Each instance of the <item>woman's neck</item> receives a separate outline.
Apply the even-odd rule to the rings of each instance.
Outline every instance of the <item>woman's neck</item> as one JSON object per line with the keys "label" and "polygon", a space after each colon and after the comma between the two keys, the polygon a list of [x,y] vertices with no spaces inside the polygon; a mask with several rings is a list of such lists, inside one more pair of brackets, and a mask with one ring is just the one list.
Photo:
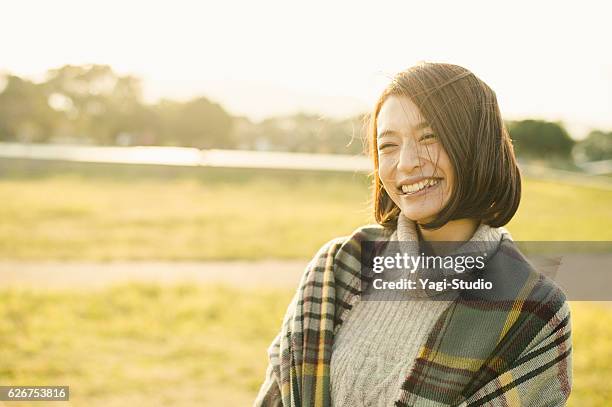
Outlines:
{"label": "woman's neck", "polygon": [[469,241],[474,234],[478,227],[479,223],[476,219],[459,219],[457,220],[450,221],[440,228],[433,230],[423,229],[417,222],[417,229],[421,238],[426,241],[432,242],[435,241]]}

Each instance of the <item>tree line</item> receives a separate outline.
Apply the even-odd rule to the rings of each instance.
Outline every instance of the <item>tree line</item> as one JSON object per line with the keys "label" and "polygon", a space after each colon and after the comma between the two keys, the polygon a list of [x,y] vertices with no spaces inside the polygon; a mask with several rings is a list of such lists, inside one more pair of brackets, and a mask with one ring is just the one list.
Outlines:
{"label": "tree line", "polygon": [[[256,123],[244,117],[233,117],[220,105],[202,96],[186,101],[163,99],[153,104],[143,102],[141,79],[133,76],[116,74],[108,65],[66,66],[48,71],[44,81],[36,82],[11,74],[0,77],[0,141],[10,141],[44,143],[61,142],[107,145],[151,145],[264,150],[300,152],[357,154],[363,151],[364,116],[360,115],[340,120],[302,113],[279,117],[272,117]],[[524,120],[506,122],[518,155],[523,158],[548,159],[571,161],[577,156],[584,160],[612,160],[612,132],[595,130],[584,140],[577,142],[570,136],[561,123],[538,120]]]}

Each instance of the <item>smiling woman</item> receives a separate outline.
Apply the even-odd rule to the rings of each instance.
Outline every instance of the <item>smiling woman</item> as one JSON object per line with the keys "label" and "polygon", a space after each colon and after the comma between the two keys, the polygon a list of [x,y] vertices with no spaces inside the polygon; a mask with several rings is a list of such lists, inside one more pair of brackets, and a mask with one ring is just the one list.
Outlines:
{"label": "smiling woman", "polygon": [[[437,228],[457,219],[481,219],[491,226],[502,226],[508,223],[518,208],[521,194],[521,180],[510,137],[504,125],[494,91],[470,71],[456,65],[438,64],[434,70],[431,64],[415,67],[397,76],[382,94],[374,109],[371,131],[370,143],[377,175],[374,179],[376,220],[382,225],[395,224],[400,212],[419,223],[425,229]],[[427,181],[436,187],[414,192],[414,182]],[[413,193],[407,193],[399,188],[413,189]]]}
{"label": "smiling woman", "polygon": [[[376,141],[378,145],[377,153],[379,177],[383,184],[385,193],[405,215],[411,219],[418,220],[421,224],[430,222],[433,215],[437,214],[448,201],[452,191],[454,173],[450,159],[428,123],[424,121],[418,107],[407,97],[390,96],[382,105],[376,121],[378,137]],[[382,214],[383,219],[390,214]]]}
{"label": "smiling woman", "polygon": [[[284,318],[282,328],[268,349],[270,364],[254,406],[508,406],[556,406],[565,404],[571,389],[571,329],[569,309],[562,291],[527,262],[504,227],[518,210],[521,194],[521,179],[510,139],[504,126],[494,92],[470,71],[452,64],[422,63],[398,74],[381,95],[371,117],[369,140],[373,164],[374,215],[378,225],[362,226],[349,236],[334,239],[323,246],[308,265]],[[461,258],[475,250],[482,255],[483,267],[462,272],[458,287],[446,282],[455,281],[446,270],[422,267],[413,273],[427,276],[426,282],[436,288],[433,293],[405,279],[396,279],[410,289],[380,301],[370,298],[390,285],[373,284],[368,261],[370,243],[389,251],[393,242],[406,243],[410,257],[417,258],[425,251],[435,253],[433,242],[453,242],[454,249],[446,254]]]}

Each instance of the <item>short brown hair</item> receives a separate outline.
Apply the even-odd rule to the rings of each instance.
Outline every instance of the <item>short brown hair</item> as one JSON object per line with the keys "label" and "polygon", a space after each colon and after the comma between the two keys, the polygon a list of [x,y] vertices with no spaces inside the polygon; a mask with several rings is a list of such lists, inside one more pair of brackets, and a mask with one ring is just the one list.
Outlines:
{"label": "short brown hair", "polygon": [[449,200],[433,221],[420,226],[429,229],[436,229],[455,219],[474,218],[493,227],[506,225],[518,209],[521,195],[521,177],[510,138],[501,116],[495,93],[490,87],[468,70],[456,65],[441,63],[420,63],[397,74],[378,99],[369,121],[369,149],[374,162],[373,183],[374,214],[377,222],[386,227],[395,227],[400,210],[386,192],[379,177],[377,148],[377,117],[382,106],[389,96],[406,96],[415,104],[438,137],[450,159],[455,173],[455,180]]}

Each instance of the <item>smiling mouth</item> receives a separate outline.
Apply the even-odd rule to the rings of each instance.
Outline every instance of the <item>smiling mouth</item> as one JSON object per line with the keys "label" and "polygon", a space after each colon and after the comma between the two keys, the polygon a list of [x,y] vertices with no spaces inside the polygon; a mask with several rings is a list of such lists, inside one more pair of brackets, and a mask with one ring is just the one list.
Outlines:
{"label": "smiling mouth", "polygon": [[441,178],[429,178],[422,181],[412,184],[405,184],[400,186],[399,190],[400,194],[405,195],[412,195],[429,188],[435,187],[441,180]]}

